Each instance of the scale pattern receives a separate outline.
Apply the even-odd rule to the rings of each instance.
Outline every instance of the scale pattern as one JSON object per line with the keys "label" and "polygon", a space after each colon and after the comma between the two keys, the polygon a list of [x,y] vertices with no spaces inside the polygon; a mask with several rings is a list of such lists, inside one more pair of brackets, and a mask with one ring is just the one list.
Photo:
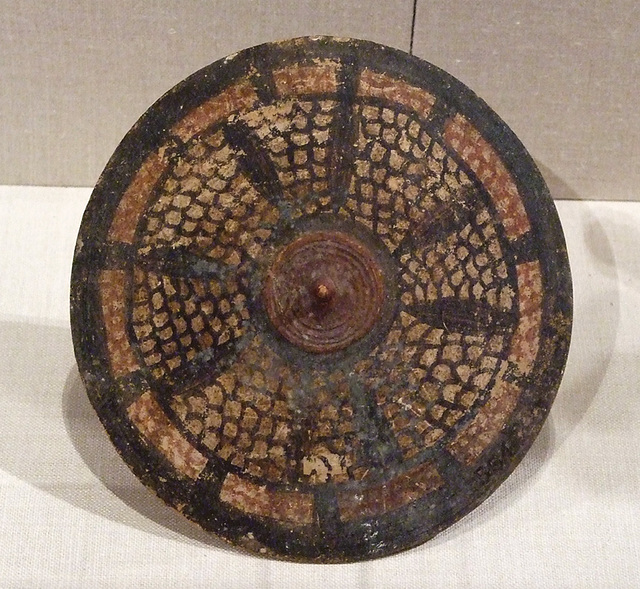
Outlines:
{"label": "scale pattern", "polygon": [[[172,402],[173,410],[186,429],[202,444],[217,456],[253,476],[275,482],[319,484],[331,481],[335,483],[357,478],[365,469],[356,465],[356,432],[353,407],[350,400],[350,389],[343,372],[327,373],[314,371],[310,380],[303,382],[280,357],[265,345],[262,337],[256,336],[240,355],[237,361],[211,384],[176,395]],[[292,411],[291,398],[305,394],[310,397],[305,410]]]}
{"label": "scale pattern", "polygon": [[[376,375],[368,381],[376,395],[380,409],[390,425],[404,456],[408,458],[433,445],[456,426],[475,405],[483,401],[482,392],[487,390],[506,364],[501,359],[509,348],[509,336],[518,320],[511,315],[517,288],[513,277],[509,275],[495,226],[486,208],[479,207],[465,226],[442,239],[426,245],[419,245],[400,257],[400,298],[403,309],[385,341],[361,368]],[[451,317],[453,332],[447,324],[446,309],[460,310],[468,300],[476,303],[468,317]],[[478,314],[481,308],[495,310],[494,314]]]}
{"label": "scale pattern", "polygon": [[[444,239],[421,239],[421,235],[450,211],[464,210],[474,185],[415,115],[372,104],[358,104],[354,110],[358,135],[348,194],[340,213],[376,233],[393,254],[411,233],[412,239],[399,255],[401,312],[384,341],[356,369],[394,435],[405,459],[440,440],[481,400],[479,393],[493,381],[502,364],[498,359],[508,338],[489,329],[454,334],[420,318],[423,307],[445,300],[473,301],[507,312],[512,309],[516,293],[505,264],[498,234],[487,209],[476,204],[465,226],[454,226]],[[291,218],[327,210],[335,204],[329,191],[331,135],[336,103],[328,100],[289,100],[281,101],[231,119],[231,125],[241,120],[272,162],[289,208],[270,203],[242,171],[239,152],[230,146],[220,127],[195,139],[171,167],[147,218],[139,249],[142,259],[158,248],[184,248],[233,268],[248,258],[260,261],[266,243],[285,209]],[[313,369],[304,383],[258,336],[240,355],[232,367],[209,386],[193,388],[174,397],[173,409],[188,431],[215,455],[255,477],[268,480],[317,484],[361,479],[369,469],[357,441],[364,435],[356,424],[349,382],[341,370],[325,373]],[[146,363],[157,379],[190,362],[199,354],[245,335],[243,323],[250,318],[240,287],[228,279],[173,278],[137,270],[134,330]],[[291,397],[306,394],[310,400],[303,415],[292,410]]]}
{"label": "scale pattern", "polygon": [[477,301],[506,312],[514,308],[515,290],[514,280],[510,277],[494,224],[487,209],[483,207],[472,216],[471,222],[445,238],[426,245],[420,245],[400,257],[402,290],[401,301],[409,308],[415,306],[419,307],[440,300],[452,298]]}
{"label": "scale pattern", "polygon": [[457,424],[481,398],[482,392],[490,384],[504,364],[499,358],[507,340],[503,335],[468,335],[449,332],[420,321],[403,310],[383,343],[375,349],[367,359],[359,363],[356,370],[366,375],[365,382],[375,397],[380,410],[389,424],[405,458],[410,458],[423,449],[431,447]]}
{"label": "scale pattern", "polygon": [[295,219],[301,215],[331,210],[332,200],[329,190],[329,166],[331,146],[330,133],[337,103],[331,100],[302,100],[290,99],[266,106],[240,117],[257,137],[274,166],[285,198],[291,205],[290,215]]}
{"label": "scale pattern", "polygon": [[469,179],[452,158],[447,155],[443,147],[430,136],[416,115],[397,111],[377,105],[361,104],[356,107],[354,115],[357,121],[358,136],[348,197],[340,213],[360,223],[379,236],[392,253],[396,250],[411,228],[418,229],[443,209],[454,203],[471,184]]}
{"label": "scale pattern", "polygon": [[176,158],[159,190],[155,202],[148,210],[140,241],[139,255],[148,255],[155,248],[185,248],[194,253],[233,267],[238,266],[244,258],[255,259],[261,252],[265,242],[271,235],[273,226],[279,218],[279,211],[251,183],[241,166],[238,152],[229,145],[221,128],[193,140],[185,150]]}
{"label": "scale pattern", "polygon": [[338,370],[329,374],[317,370],[312,372],[312,378],[308,385],[313,400],[306,415],[302,431],[305,432],[304,449],[301,465],[301,482],[320,484],[328,482],[338,483],[360,478],[365,468],[360,462],[358,437],[359,433],[356,424],[354,407],[351,398],[351,387],[343,371]]}
{"label": "scale pattern", "polygon": [[236,467],[244,469],[248,474],[274,482],[291,482],[295,479],[296,463],[289,453],[292,446],[292,414],[288,401],[296,384],[296,378],[292,371],[279,357],[263,344],[263,339],[257,335],[241,353],[237,361],[226,371],[216,378],[212,384],[175,396],[172,401],[173,410],[186,427],[207,449]]}
{"label": "scale pattern", "polygon": [[132,317],[133,330],[141,355],[155,378],[166,376],[195,359],[200,353],[239,338],[245,332],[245,324],[249,317],[247,298],[233,277],[223,281],[216,278],[207,279],[174,277],[146,271],[138,266],[134,273],[134,287]]}

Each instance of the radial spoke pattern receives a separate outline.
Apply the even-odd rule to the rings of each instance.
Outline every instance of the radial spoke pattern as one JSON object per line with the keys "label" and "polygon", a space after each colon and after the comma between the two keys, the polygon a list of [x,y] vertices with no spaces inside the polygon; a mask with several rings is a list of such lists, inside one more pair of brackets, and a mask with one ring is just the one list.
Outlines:
{"label": "radial spoke pattern", "polygon": [[291,209],[290,215],[296,219],[302,215],[331,210],[332,200],[329,190],[330,130],[335,114],[337,103],[331,100],[285,100],[259,109],[241,117],[248,127],[255,135],[273,163],[281,186],[283,195]]}
{"label": "radial spoke pattern", "polygon": [[289,402],[294,387],[298,386],[296,374],[257,336],[241,353],[237,361],[210,384],[174,396],[171,403],[173,411],[191,434],[210,451],[220,458],[256,477],[264,478],[273,482],[294,480],[295,466],[289,454],[293,436],[292,414]]}
{"label": "radial spoke pattern", "polygon": [[174,396],[170,406],[186,429],[213,454],[255,477],[277,482],[316,484],[360,479],[366,474],[366,466],[359,461],[356,419],[348,378],[341,370],[331,373],[314,370],[304,375],[298,374],[264,342],[262,337],[256,336],[240,355],[237,362],[206,386],[199,386]]}
{"label": "radial spoke pattern", "polygon": [[504,323],[498,316],[513,312],[517,287],[515,280],[510,275],[493,222],[487,209],[482,207],[473,217],[472,221],[458,228],[442,239],[426,245],[420,245],[400,257],[401,269],[400,277],[402,290],[401,301],[409,311],[419,316],[428,316],[430,308],[446,301],[455,299],[458,303],[440,305],[441,310],[469,310],[470,316],[457,317],[452,313],[446,318],[444,314],[438,319],[446,324],[447,319],[453,324],[483,327],[487,331]]}
{"label": "radial spoke pattern", "polygon": [[571,301],[569,272],[561,234],[545,188],[532,162],[502,123],[474,94],[439,70],[389,49],[362,42],[322,39],[301,39],[251,49],[206,68],[165,95],[127,136],[97,186],[84,219],[74,262],[72,321],[79,364],[92,401],[120,453],[140,478],[169,503],[202,526],[254,551],[305,560],[342,561],[387,555],[425,540],[457,520],[498,486],[532,443],[557,389],[568,345]]}

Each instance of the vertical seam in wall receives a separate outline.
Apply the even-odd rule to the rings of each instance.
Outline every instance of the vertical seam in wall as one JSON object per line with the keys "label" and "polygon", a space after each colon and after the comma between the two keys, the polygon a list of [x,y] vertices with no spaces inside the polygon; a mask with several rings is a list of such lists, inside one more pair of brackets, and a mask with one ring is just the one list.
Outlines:
{"label": "vertical seam in wall", "polygon": [[417,8],[417,0],[413,0],[413,7],[411,27],[410,38],[410,42],[409,52],[412,56],[413,54],[414,36],[415,32],[415,28]]}

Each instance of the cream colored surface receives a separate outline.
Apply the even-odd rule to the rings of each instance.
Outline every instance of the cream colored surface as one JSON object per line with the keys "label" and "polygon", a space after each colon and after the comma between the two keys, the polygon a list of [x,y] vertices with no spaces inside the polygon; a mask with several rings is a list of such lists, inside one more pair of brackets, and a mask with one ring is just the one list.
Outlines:
{"label": "cream colored surface", "polygon": [[62,0],[51,2],[0,0],[0,179],[2,184],[93,186],[117,144],[142,113],[167,90],[198,69],[229,54],[260,43],[298,36],[325,34],[363,38],[409,50],[413,0],[382,2],[374,0],[240,0],[131,2],[124,0]]}
{"label": "cream colored surface", "polygon": [[635,0],[609,0],[605,2],[508,0],[472,2],[438,2],[418,0],[414,45],[415,54],[445,69],[473,89],[507,122],[541,166],[543,175],[550,167],[583,199],[640,200],[640,4]]}
{"label": "cream colored surface", "polygon": [[[640,322],[640,203],[557,202],[566,234],[575,287],[575,313],[572,345],[565,377],[550,416],[534,446],[512,476],[480,508],[430,542],[406,553],[372,562],[349,565],[299,565],[260,559],[238,553],[205,535],[145,489],[117,456],[88,402],[75,366],[68,320],[68,283],[75,236],[90,189],[0,187],[0,416],[0,587],[117,587],[325,588],[534,588],[632,588],[640,586],[640,402],[640,340],[637,333]],[[567,196],[575,195],[556,176],[553,183]]]}

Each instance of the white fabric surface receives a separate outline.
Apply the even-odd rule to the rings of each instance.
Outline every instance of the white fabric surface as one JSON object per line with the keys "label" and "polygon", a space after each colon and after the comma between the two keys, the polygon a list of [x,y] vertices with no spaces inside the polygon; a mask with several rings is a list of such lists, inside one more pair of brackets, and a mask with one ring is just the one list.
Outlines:
{"label": "white fabric surface", "polygon": [[371,562],[346,565],[301,565],[267,560],[238,553],[204,534],[145,489],[120,460],[87,401],[75,366],[68,320],[68,284],[75,236],[90,189],[0,187],[0,587],[110,587],[340,588],[451,587],[464,588],[527,587],[623,588],[640,586],[640,341],[640,203],[558,201],[573,270],[575,297],[573,340],[565,377],[551,415],[530,452],[512,476],[480,508],[430,542],[403,554]]}

